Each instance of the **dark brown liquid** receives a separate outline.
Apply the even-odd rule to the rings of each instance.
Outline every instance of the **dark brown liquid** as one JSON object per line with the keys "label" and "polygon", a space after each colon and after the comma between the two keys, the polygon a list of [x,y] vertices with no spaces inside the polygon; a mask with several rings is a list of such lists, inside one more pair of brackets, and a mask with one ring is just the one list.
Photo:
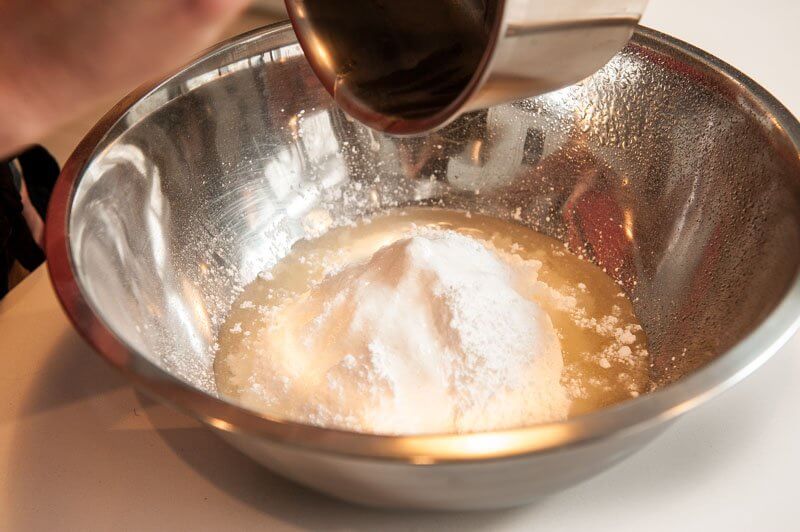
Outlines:
{"label": "dark brown liquid", "polygon": [[317,62],[317,68],[330,70],[328,79],[335,79],[335,96],[347,95],[347,99],[357,101],[370,111],[403,119],[413,119],[430,116],[453,102],[465,88],[476,71],[484,53],[496,12],[495,1],[485,0],[304,0],[299,8],[307,22],[299,24],[302,33],[312,27],[316,37],[304,39],[307,52],[325,57]]}

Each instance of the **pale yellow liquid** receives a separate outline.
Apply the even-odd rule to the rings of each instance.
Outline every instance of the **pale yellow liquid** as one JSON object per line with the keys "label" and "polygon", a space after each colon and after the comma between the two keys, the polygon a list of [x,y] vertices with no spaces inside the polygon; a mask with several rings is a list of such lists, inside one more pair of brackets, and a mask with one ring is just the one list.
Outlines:
{"label": "pale yellow liquid", "polygon": [[[540,261],[539,279],[563,295],[574,297],[574,308],[565,310],[547,300],[539,302],[549,314],[560,338],[565,366],[561,379],[572,400],[571,416],[595,410],[644,393],[650,387],[646,340],[628,299],[614,281],[598,267],[568,252],[562,243],[519,224],[481,215],[471,215],[458,211],[430,208],[407,208],[375,217],[351,227],[334,228],[317,239],[298,241],[290,253],[269,272],[245,287],[220,330],[215,366],[218,389],[223,395],[236,399],[247,384],[233,375],[244,373],[241,366],[252,360],[253,338],[265,326],[264,310],[281,304],[305,292],[322,279],[331,266],[344,266],[365,261],[377,250],[407,236],[414,226],[453,230],[490,243],[500,251]],[[593,319],[611,326],[599,328],[586,324]],[[625,341],[620,342],[619,332],[628,330]]]}

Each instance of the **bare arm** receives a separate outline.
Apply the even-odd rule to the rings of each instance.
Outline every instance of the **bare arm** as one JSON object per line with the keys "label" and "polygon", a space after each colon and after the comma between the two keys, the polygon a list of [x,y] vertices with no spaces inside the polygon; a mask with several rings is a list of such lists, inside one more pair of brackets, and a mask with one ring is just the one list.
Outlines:
{"label": "bare arm", "polygon": [[189,58],[211,42],[220,30],[245,7],[249,0],[0,0],[0,146],[0,157],[38,139],[51,129],[79,113],[104,96],[160,75]]}

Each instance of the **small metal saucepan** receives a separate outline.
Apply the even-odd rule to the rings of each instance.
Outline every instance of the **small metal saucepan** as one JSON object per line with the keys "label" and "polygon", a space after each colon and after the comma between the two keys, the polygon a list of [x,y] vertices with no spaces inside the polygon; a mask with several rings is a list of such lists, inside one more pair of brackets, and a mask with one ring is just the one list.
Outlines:
{"label": "small metal saucepan", "polygon": [[329,93],[335,97],[339,106],[361,122],[377,130],[401,135],[425,132],[445,125],[461,113],[537,95],[575,83],[595,72],[628,43],[647,0],[351,0],[344,2],[325,0],[285,0],[297,36],[312,67]]}

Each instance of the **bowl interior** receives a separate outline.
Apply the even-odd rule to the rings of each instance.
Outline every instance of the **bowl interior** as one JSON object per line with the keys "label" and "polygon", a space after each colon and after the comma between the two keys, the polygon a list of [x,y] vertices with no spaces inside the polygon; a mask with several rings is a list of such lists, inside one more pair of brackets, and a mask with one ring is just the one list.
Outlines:
{"label": "bowl interior", "polygon": [[433,204],[512,218],[562,240],[608,270],[630,295],[649,338],[653,381],[663,387],[715,359],[759,325],[785,295],[800,265],[800,161],[795,144],[760,96],[748,91],[738,80],[701,61],[702,57],[639,31],[630,45],[603,69],[580,84],[544,96],[465,115],[442,130],[420,138],[395,138],[372,132],[339,112],[311,71],[286,27],[246,37],[203,58],[131,105],[105,135],[81,173],[68,212],[69,251],[80,291],[107,327],[131,349],[199,389],[216,394],[212,371],[214,336],[238,289],[285,255],[294,243],[317,229],[315,223],[324,212],[334,224],[396,205]]}

